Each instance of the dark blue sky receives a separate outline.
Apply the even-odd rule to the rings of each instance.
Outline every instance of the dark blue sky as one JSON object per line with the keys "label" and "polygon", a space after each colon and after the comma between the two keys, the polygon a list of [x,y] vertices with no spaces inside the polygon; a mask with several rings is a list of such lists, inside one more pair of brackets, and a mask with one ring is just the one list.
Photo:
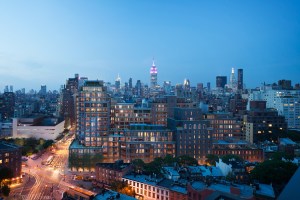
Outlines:
{"label": "dark blue sky", "polygon": [[224,0],[220,1],[142,1],[138,0],[118,1],[83,1],[79,0],[49,1],[11,1],[0,1],[0,91],[7,85],[14,85],[15,90],[24,87],[38,89],[42,84],[46,84],[49,89],[57,89],[69,77],[73,77],[76,72],[90,79],[100,79],[113,82],[119,72],[123,83],[132,76],[134,83],[140,78],[144,83],[149,83],[149,70],[154,56],[158,69],[158,77],[160,85],[165,80],[170,80],[174,84],[183,82],[184,78],[189,78],[193,86],[198,82],[211,82],[215,86],[215,75],[230,75],[231,67],[244,69],[245,84],[249,87],[254,87],[265,81],[269,83],[282,79],[291,79],[293,84],[300,81],[300,1],[277,1],[273,0],[229,1]]}

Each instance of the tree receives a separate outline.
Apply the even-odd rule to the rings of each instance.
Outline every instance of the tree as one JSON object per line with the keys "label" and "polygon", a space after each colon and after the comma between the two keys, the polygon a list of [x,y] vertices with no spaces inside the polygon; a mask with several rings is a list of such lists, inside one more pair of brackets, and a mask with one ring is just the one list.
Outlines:
{"label": "tree", "polygon": [[138,173],[142,171],[143,171],[143,169],[145,165],[144,161],[141,159],[136,159],[132,161],[133,167],[134,167],[134,171]]}
{"label": "tree", "polygon": [[8,185],[4,185],[1,189],[2,193],[4,196],[8,197],[10,193],[10,189]]}
{"label": "tree", "polygon": [[132,187],[127,184],[126,182],[120,181],[115,181],[111,183],[111,189],[123,194],[130,196],[135,196],[135,192]]}
{"label": "tree", "polygon": [[145,174],[150,175],[154,174],[159,175],[161,175],[161,169],[162,165],[160,164],[159,160],[154,161],[156,160],[153,161],[149,163],[145,164],[144,169]]}
{"label": "tree", "polygon": [[267,160],[263,162],[262,162],[251,171],[251,178],[254,179],[258,180],[263,183],[269,184],[271,183],[280,184],[287,183],[289,180],[293,175],[297,169],[297,165],[294,164],[290,162],[286,162],[279,160]]}
{"label": "tree", "polygon": [[0,170],[0,182],[1,182],[5,179],[9,179],[13,177],[13,173],[11,169],[7,167],[1,167]]}
{"label": "tree", "polygon": [[189,165],[187,166],[192,165],[197,165],[198,163],[196,159],[187,155],[182,155],[184,156],[180,156],[177,158],[179,165]]}
{"label": "tree", "polygon": [[274,160],[282,160],[282,158],[290,160],[293,160],[294,158],[295,157],[291,155],[284,152],[277,151],[279,152],[274,152],[276,153],[272,154],[271,158]]}
{"label": "tree", "polygon": [[206,154],[206,163],[210,164],[208,165],[216,166],[216,162],[220,161],[219,160],[219,157],[216,155],[212,154],[208,154],[207,156]]}
{"label": "tree", "polygon": [[163,163],[168,166],[172,166],[176,161],[177,163],[177,159],[171,155],[169,154],[167,154],[163,159]]}

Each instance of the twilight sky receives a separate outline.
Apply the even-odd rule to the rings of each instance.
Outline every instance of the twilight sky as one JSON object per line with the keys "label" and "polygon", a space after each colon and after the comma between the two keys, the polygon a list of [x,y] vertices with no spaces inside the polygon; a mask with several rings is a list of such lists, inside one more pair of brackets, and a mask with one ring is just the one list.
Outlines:
{"label": "twilight sky", "polygon": [[15,90],[25,87],[27,89],[39,89],[41,84],[46,84],[49,89],[58,89],[60,85],[64,84],[66,79],[77,73],[90,79],[100,79],[113,82],[119,72],[123,83],[132,77],[135,85],[136,80],[140,79],[145,83],[149,83],[149,72],[154,56],[158,70],[159,85],[165,80],[170,80],[173,84],[182,83],[185,78],[190,79],[192,85],[201,82],[205,83],[209,81],[215,86],[215,75],[230,75],[231,67],[244,69],[244,81],[248,88],[258,86],[263,82],[271,83],[281,79],[291,79],[293,84],[300,82],[300,1],[253,0],[249,1],[231,0],[210,1],[154,0],[143,1],[139,0],[99,1],[94,0],[86,1],[81,0],[21,1],[0,1],[0,88],[2,92],[5,85],[14,85]]}

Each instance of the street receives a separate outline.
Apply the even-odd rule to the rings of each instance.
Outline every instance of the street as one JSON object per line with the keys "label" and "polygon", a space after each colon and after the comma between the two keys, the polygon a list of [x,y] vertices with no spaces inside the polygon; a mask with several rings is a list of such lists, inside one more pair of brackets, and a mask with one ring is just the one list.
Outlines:
{"label": "street", "polygon": [[[73,175],[68,171],[68,148],[72,140],[71,138],[64,141],[60,141],[55,144],[56,148],[55,151],[46,151],[42,156],[35,160],[29,158],[27,162],[26,161],[27,166],[22,167],[22,173],[24,174],[23,183],[20,185],[12,188],[10,195],[8,199],[26,199],[30,200],[53,199],[58,200],[62,198],[62,193],[71,187],[77,186],[70,183],[72,180]],[[52,162],[46,165],[45,162],[50,156],[54,156]]]}

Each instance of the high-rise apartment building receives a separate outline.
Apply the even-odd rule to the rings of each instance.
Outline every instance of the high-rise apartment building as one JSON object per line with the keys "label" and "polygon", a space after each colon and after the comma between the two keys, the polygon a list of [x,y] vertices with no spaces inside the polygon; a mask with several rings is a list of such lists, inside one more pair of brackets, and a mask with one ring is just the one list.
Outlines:
{"label": "high-rise apartment building", "polygon": [[107,92],[107,90],[102,81],[86,81],[83,87],[81,87],[77,98],[77,137],[81,143],[85,146],[99,146],[103,147],[103,151],[107,152],[107,146],[110,123],[110,98]]}
{"label": "high-rise apartment building", "polygon": [[213,139],[219,140],[223,140],[227,138],[231,138],[240,140],[244,140],[245,139],[245,135],[242,131],[242,122],[233,117],[231,113],[221,113],[217,112],[215,113],[208,113],[204,115],[204,118],[210,122],[210,125],[213,129],[214,130],[212,135]]}
{"label": "high-rise apartment building", "polygon": [[176,143],[176,156],[187,155],[197,159],[199,163],[205,163],[206,155],[211,153],[212,141],[212,133],[213,129],[210,126],[209,121],[203,120],[202,119],[201,109],[197,108],[175,108],[174,113],[174,118],[168,118],[168,128],[174,131]]}
{"label": "high-rise apartment building", "polygon": [[66,86],[65,84],[62,90],[62,102],[61,108],[60,115],[64,117],[65,120],[68,124],[70,122],[71,127],[76,125],[76,111],[75,107],[76,101],[76,96],[78,92],[79,77],[78,73],[77,75],[76,73],[74,78],[69,78],[66,82]]}
{"label": "high-rise apartment building", "polygon": [[246,137],[246,141],[250,142],[251,143],[255,143],[259,141],[259,136],[264,135],[270,135],[275,131],[280,130],[284,131],[287,130],[287,124],[285,121],[285,117],[283,116],[278,115],[278,112],[274,109],[269,108],[268,110],[266,107],[266,101],[251,101],[250,104],[250,109],[247,114],[247,115],[244,116],[244,130]]}
{"label": "high-rise apartment building", "polygon": [[115,152],[112,143],[116,140],[109,140],[110,122],[110,112],[111,99],[107,92],[107,89],[104,85],[103,81],[97,81],[85,81],[84,85],[79,90],[76,103],[76,118],[77,122],[76,131],[76,138],[69,147],[69,158],[70,168],[81,171],[93,171],[95,167],[95,163],[92,161],[98,162],[101,160],[109,162]]}
{"label": "high-rise apartment building", "polygon": [[165,127],[158,125],[134,124],[130,124],[130,128],[124,131],[124,137],[122,137],[120,142],[121,148],[121,157],[124,161],[129,162],[135,159],[141,159],[145,162],[149,162],[153,161],[157,157],[163,157],[168,154],[173,155],[175,154],[175,142],[173,136],[173,132]]}

